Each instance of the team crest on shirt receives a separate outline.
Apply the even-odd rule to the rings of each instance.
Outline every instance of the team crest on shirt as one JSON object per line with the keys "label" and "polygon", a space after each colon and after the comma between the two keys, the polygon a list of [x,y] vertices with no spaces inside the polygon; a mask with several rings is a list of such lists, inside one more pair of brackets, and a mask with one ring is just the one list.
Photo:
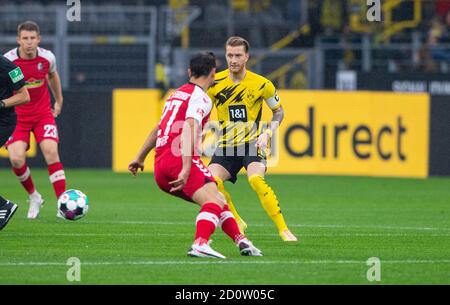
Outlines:
{"label": "team crest on shirt", "polygon": [[254,100],[255,97],[253,93],[253,90],[249,89],[248,91],[247,89],[247,99],[251,101]]}
{"label": "team crest on shirt", "polygon": [[40,61],[40,63],[38,63],[37,67],[40,72],[43,68],[43,65]]}

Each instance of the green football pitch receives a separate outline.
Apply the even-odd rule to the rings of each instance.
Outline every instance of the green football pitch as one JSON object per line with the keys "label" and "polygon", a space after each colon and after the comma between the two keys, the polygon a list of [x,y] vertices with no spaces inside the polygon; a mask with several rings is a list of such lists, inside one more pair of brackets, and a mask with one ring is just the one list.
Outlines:
{"label": "green football pitch", "polygon": [[[81,284],[325,284],[450,284],[450,178],[410,179],[307,176],[268,176],[267,180],[278,196],[285,218],[291,229],[301,240],[297,243],[285,243],[280,240],[273,224],[263,210],[244,176],[240,176],[236,185],[226,184],[240,213],[250,226],[246,234],[263,253],[265,257],[241,257],[235,245],[218,229],[212,237],[214,249],[228,257],[224,260],[189,258],[186,254],[194,236],[194,223],[199,207],[162,193],[157,187],[151,175],[147,174],[134,178],[127,174],[116,174],[109,171],[81,170],[66,170],[69,188],[80,189],[88,195],[91,207],[85,218],[74,222],[56,219],[56,201],[45,170],[32,170],[34,182],[46,200],[39,219],[32,221],[26,219],[27,206],[25,193],[9,169],[1,169],[0,174],[0,193],[5,197],[20,204],[19,209],[9,224],[0,234],[0,284],[73,284],[66,278],[72,265],[67,265],[68,259],[74,257],[79,259]],[[374,257],[379,259],[379,264],[368,264],[368,259]],[[379,275],[379,281],[369,281],[367,275]]]}

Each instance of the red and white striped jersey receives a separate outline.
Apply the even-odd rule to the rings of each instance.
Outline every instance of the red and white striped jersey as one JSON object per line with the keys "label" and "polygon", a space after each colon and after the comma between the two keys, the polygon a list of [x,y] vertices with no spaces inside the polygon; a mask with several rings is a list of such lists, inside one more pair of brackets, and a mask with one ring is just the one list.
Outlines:
{"label": "red and white striped jersey", "polygon": [[51,100],[48,88],[48,82],[47,78],[48,74],[56,71],[56,60],[54,54],[50,51],[42,48],[38,48],[37,53],[37,57],[33,59],[26,59],[20,58],[18,47],[6,53],[5,56],[16,65],[21,68],[25,78],[26,86],[30,95],[30,102],[16,107],[15,108],[18,118],[27,120],[51,113]]}
{"label": "red and white striped jersey", "polygon": [[[174,156],[181,156],[181,135],[184,123],[187,118],[193,118],[198,122],[202,129],[209,119],[210,114],[212,107],[212,103],[210,99],[200,86],[191,83],[187,83],[179,88],[166,100],[161,118],[159,124],[156,148],[156,160],[162,155],[169,152]],[[200,143],[196,143],[195,147],[196,151],[192,153],[198,152]]]}

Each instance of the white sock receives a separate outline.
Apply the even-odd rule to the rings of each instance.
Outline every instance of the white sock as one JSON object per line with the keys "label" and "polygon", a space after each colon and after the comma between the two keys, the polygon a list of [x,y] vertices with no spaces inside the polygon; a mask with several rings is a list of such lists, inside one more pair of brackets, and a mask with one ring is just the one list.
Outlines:
{"label": "white sock", "polygon": [[38,190],[36,190],[31,194],[29,196],[30,198],[39,199],[41,198],[41,194],[36,191]]}

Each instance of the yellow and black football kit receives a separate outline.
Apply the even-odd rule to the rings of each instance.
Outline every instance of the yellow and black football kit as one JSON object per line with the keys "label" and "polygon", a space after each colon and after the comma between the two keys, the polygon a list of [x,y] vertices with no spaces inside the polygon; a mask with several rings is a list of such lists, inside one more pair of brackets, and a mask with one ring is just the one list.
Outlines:
{"label": "yellow and black football kit", "polygon": [[[238,83],[234,83],[229,76],[230,71],[226,70],[216,74],[214,85],[208,90],[208,94],[216,107],[218,118],[222,132],[217,148],[209,164],[221,164],[230,174],[232,183],[236,183],[238,171],[243,167],[247,168],[250,163],[255,162],[265,163],[265,158],[256,150],[255,145],[261,130],[260,121],[262,116],[263,102],[267,104],[270,109],[275,110],[282,106],[271,81],[259,75],[247,70],[244,79]],[[248,177],[249,184],[258,196],[262,206],[277,227],[280,237],[285,241],[297,241],[297,239],[289,230],[280,209],[279,202],[274,192],[265,180],[264,176],[255,174]],[[230,195],[225,189],[223,181],[219,177],[215,176],[219,191],[223,193],[230,209],[236,220],[242,233],[244,232],[247,226],[240,216],[235,208]]]}
{"label": "yellow and black football kit", "polygon": [[217,115],[221,130],[217,149],[210,163],[218,163],[228,170],[231,176],[230,182],[236,182],[236,176],[242,167],[246,168],[251,163],[255,161],[260,162],[265,162],[264,157],[256,150],[255,145],[261,130],[261,120],[264,101],[270,109],[275,110],[279,108],[281,104],[275,88],[271,81],[257,74],[247,70],[244,79],[238,83],[234,83],[229,76],[229,69],[216,74],[214,85],[209,88],[208,93],[217,110]]}

